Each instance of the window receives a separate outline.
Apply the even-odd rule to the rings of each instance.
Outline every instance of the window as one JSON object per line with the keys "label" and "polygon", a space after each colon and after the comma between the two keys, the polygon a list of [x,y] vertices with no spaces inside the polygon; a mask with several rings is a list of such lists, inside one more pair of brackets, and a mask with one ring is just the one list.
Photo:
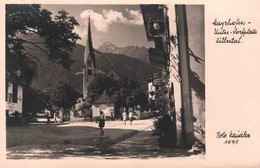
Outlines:
{"label": "window", "polygon": [[9,103],[12,103],[13,98],[12,100],[13,97],[13,94],[12,93],[8,93],[7,99]]}
{"label": "window", "polygon": [[6,116],[9,116],[9,110],[6,110]]}
{"label": "window", "polygon": [[6,81],[6,86],[5,84],[6,90],[5,89],[6,93],[5,95],[6,97],[5,98],[7,102],[8,98],[8,92],[9,84],[7,80]]}
{"label": "window", "polygon": [[13,84],[13,102],[16,103],[17,103],[18,93],[18,85],[17,84]]}
{"label": "window", "polygon": [[88,69],[88,75],[92,75],[92,69]]}
{"label": "window", "polygon": [[88,59],[88,66],[91,66],[91,59]]}

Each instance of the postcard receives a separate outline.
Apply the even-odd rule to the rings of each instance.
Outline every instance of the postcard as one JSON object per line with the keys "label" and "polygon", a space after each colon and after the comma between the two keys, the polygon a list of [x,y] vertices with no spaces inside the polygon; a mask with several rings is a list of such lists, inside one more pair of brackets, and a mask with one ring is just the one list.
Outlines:
{"label": "postcard", "polygon": [[260,167],[260,126],[259,122],[260,118],[260,61],[259,56],[260,2],[256,0],[250,1],[218,1],[214,2],[204,1],[166,0],[124,1],[89,1],[77,0],[73,1],[43,0],[32,1],[26,0],[6,0],[1,3],[1,16],[3,23],[1,27],[1,54],[1,105],[1,127],[2,133],[0,163],[4,167],[28,168],[33,167],[123,167],[128,168],[151,167]]}

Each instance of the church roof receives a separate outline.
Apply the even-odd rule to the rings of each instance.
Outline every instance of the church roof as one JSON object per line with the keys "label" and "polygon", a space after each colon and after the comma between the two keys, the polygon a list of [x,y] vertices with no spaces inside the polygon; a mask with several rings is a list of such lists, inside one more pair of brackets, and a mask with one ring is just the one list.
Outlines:
{"label": "church roof", "polygon": [[114,66],[111,66],[109,70],[107,71],[106,76],[110,71],[114,71],[120,78],[120,75],[116,69],[115,70]]}
{"label": "church roof", "polygon": [[93,46],[91,33],[91,29],[90,18],[89,19],[88,28],[88,32],[86,44],[85,49],[85,53],[84,55],[85,59],[84,60],[86,64],[87,57],[90,57],[94,65],[95,68],[96,66],[96,62]]}

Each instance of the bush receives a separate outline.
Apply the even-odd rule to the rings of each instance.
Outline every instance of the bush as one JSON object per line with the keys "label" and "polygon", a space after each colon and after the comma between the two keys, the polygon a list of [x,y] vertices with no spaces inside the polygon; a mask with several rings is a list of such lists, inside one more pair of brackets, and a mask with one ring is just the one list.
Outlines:
{"label": "bush", "polygon": [[159,146],[162,147],[175,147],[176,145],[176,129],[175,125],[174,120],[172,120],[169,114],[165,114],[161,117],[154,117],[156,118],[154,122],[154,135],[160,135],[159,142]]}

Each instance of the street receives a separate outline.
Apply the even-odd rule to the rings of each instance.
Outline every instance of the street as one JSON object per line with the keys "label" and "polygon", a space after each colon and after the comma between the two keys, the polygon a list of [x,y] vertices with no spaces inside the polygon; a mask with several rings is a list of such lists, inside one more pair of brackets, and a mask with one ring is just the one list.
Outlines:
{"label": "street", "polygon": [[186,150],[168,149],[160,149],[158,146],[158,136],[153,136],[151,131],[152,123],[151,119],[146,120],[135,120],[131,126],[128,122],[125,126],[122,121],[106,121],[105,129],[105,135],[100,137],[99,133],[98,124],[94,122],[81,122],[75,123],[53,124],[48,125],[43,123],[39,124],[31,124],[21,127],[7,127],[7,159],[42,159],[46,158],[51,159],[56,159],[70,157],[105,158],[109,159],[114,158],[114,159],[125,158],[144,158],[189,156],[195,154]]}

